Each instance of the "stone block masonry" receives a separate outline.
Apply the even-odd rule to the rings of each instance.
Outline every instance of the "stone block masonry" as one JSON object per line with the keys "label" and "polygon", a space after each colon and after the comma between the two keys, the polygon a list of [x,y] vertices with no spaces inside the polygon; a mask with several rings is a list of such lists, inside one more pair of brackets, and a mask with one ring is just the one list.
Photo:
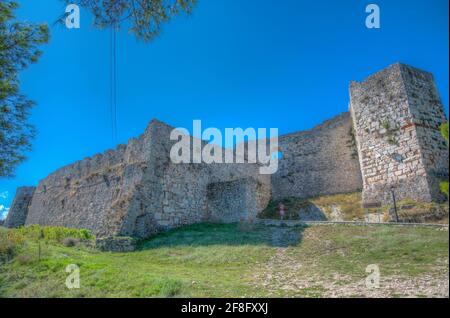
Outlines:
{"label": "stone block masonry", "polygon": [[344,113],[308,131],[299,132],[279,137],[279,146],[282,156],[277,173],[272,175],[272,190],[274,200],[280,200],[287,197],[308,198],[323,195],[354,192],[362,189],[362,182],[356,147],[352,130],[351,118],[349,113]]}
{"label": "stone block masonry", "polygon": [[384,204],[392,202],[391,191],[392,187],[398,199],[412,199],[422,201],[444,200],[443,194],[439,190],[439,182],[448,178],[448,165],[449,161],[448,150],[446,142],[439,132],[439,126],[447,120],[444,111],[432,74],[401,64],[394,64],[388,68],[369,77],[362,83],[352,82],[350,86],[350,108],[353,120],[363,181],[363,200],[364,204],[380,203]]}
{"label": "stone block masonry", "polygon": [[[265,207],[270,198],[270,190],[261,194],[257,192],[262,187],[251,186],[252,182],[256,184],[268,184],[270,179],[267,175],[259,175],[259,166],[255,164],[173,164],[170,159],[170,149],[175,142],[170,140],[170,133],[174,128],[154,119],[149,125],[144,134],[135,139],[131,139],[127,145],[119,145],[117,148],[59,169],[40,182],[35,191],[28,209],[26,220],[21,225],[35,224],[83,228],[89,229],[99,237],[122,236],[148,237],[160,231],[193,223],[210,221],[211,213],[208,209],[208,192],[209,184],[220,182],[231,182],[240,183],[247,189],[246,196],[261,199],[247,200],[245,205],[249,217],[253,217]],[[223,196],[219,199],[226,201],[238,201],[242,197],[231,197]],[[239,221],[243,216],[236,213],[226,221]],[[12,215],[17,214],[14,208]],[[221,204],[216,199],[215,204]]]}
{"label": "stone block masonry", "polygon": [[[240,179],[232,181],[212,183],[208,185],[207,193],[209,220],[213,222],[227,223],[239,220],[251,220],[256,218],[257,214],[263,210],[267,205],[271,187],[268,178],[264,181],[252,178],[248,178],[243,180]],[[229,198],[226,200],[223,198]]]}
{"label": "stone block masonry", "polygon": [[25,224],[28,213],[28,209],[34,193],[36,187],[20,187],[16,190],[16,194],[10,209],[13,213],[9,212],[4,224],[4,226],[11,228],[19,227]]}
{"label": "stone block masonry", "polygon": [[278,200],[290,197],[305,198],[363,190],[363,201],[366,205],[391,203],[390,189],[393,185],[399,200],[407,198],[424,201],[442,200],[438,187],[439,180],[448,177],[448,148],[438,129],[446,118],[431,74],[400,64],[395,64],[360,83],[352,82],[350,86],[350,113],[344,113],[308,131],[294,133],[279,137],[279,149],[282,154],[278,171],[272,175],[260,175],[258,164],[244,163],[236,164],[175,164],[170,159],[170,150],[175,141],[170,141],[171,126],[156,120],[152,121],[141,136],[129,140],[127,144],[61,168],[40,181],[36,188],[19,188],[6,221],[8,227],[32,224],[50,225],[89,229],[99,237],[130,236],[145,238],[164,230],[198,222],[235,222],[255,218],[267,205],[271,198]]}

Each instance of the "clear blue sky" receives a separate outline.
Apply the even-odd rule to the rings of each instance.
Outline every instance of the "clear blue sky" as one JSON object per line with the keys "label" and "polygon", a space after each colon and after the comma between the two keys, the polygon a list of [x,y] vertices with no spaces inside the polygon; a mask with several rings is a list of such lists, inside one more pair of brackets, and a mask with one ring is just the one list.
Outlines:
{"label": "clear blue sky", "polygon": [[[125,143],[129,138],[140,135],[153,117],[173,125],[190,128],[194,119],[201,119],[204,127],[277,127],[280,134],[307,129],[348,109],[348,85],[350,80],[359,80],[398,61],[433,72],[448,115],[449,55],[449,33],[448,0],[315,0],[200,0],[192,16],[177,18],[164,27],[163,33],[156,41],[146,44],[138,42],[123,30],[119,35],[118,76],[118,142]],[[19,167],[15,179],[0,179],[0,206],[9,207],[17,186],[34,184],[59,167],[112,147],[109,106],[109,31],[92,29],[89,13],[82,11],[80,30],[68,30],[61,26],[53,26],[51,42],[43,47],[44,55],[39,62],[21,74],[23,92],[37,102],[30,121],[39,129],[33,151],[28,154],[29,159]],[[17,17],[22,20],[53,23],[65,10],[60,0],[17,0],[22,4]],[[365,25],[365,5],[375,3],[381,7],[381,30],[367,29]]]}

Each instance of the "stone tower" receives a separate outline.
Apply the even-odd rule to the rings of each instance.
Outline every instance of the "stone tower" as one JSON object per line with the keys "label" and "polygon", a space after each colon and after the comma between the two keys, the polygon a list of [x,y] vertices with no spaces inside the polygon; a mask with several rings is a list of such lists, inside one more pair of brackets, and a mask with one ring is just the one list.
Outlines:
{"label": "stone tower", "polygon": [[434,82],[432,74],[401,64],[395,64],[375,74],[360,83],[352,82],[350,86],[350,109],[353,121],[363,181],[363,204],[368,205],[375,203],[385,204],[392,202],[391,189],[399,200],[408,198],[420,201],[442,200],[442,194],[439,189],[439,181],[448,178],[449,153],[446,142],[440,133],[439,126],[446,121],[443,106]]}
{"label": "stone tower", "polygon": [[29,205],[30,205],[35,189],[35,187],[19,187],[17,189],[15,197],[10,209],[14,213],[9,213],[5,221],[5,226],[10,228],[14,227],[18,227],[24,225],[27,217]]}

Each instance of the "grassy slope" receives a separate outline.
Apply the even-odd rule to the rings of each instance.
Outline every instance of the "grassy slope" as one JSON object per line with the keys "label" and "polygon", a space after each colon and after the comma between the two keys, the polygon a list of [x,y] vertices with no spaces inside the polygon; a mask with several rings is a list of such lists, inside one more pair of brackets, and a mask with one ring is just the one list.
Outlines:
{"label": "grassy slope", "polygon": [[[429,228],[331,226],[290,229],[284,228],[257,227],[251,230],[243,229],[236,225],[220,225],[202,224],[171,231],[143,243],[140,250],[132,253],[102,253],[83,247],[67,247],[57,244],[48,244],[43,249],[43,260],[36,261],[37,243],[29,242],[13,260],[0,267],[0,297],[133,297],[172,296],[208,297],[275,296],[323,296],[331,286],[323,281],[337,276],[344,277],[339,283],[357,282],[366,277],[365,269],[368,264],[379,264],[383,277],[395,276],[410,279],[424,274],[448,272],[448,232]],[[81,273],[81,289],[68,291],[64,283],[67,275],[64,271],[66,264],[78,263]],[[302,279],[311,281],[307,286],[286,286]]]}

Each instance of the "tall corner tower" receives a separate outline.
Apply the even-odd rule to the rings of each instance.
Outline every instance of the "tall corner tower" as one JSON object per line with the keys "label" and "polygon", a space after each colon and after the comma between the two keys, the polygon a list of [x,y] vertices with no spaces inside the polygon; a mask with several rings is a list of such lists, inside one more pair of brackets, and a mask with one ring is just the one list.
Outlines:
{"label": "tall corner tower", "polygon": [[449,151],[447,143],[440,133],[439,126],[447,120],[441,100],[432,74],[400,63],[391,66],[369,77],[363,82],[351,82],[350,87],[350,110],[353,121],[363,181],[363,204],[368,205],[374,203],[386,204],[392,202],[392,190],[399,200],[410,199],[421,201],[439,201],[444,198],[439,189],[439,182],[448,178]]}

